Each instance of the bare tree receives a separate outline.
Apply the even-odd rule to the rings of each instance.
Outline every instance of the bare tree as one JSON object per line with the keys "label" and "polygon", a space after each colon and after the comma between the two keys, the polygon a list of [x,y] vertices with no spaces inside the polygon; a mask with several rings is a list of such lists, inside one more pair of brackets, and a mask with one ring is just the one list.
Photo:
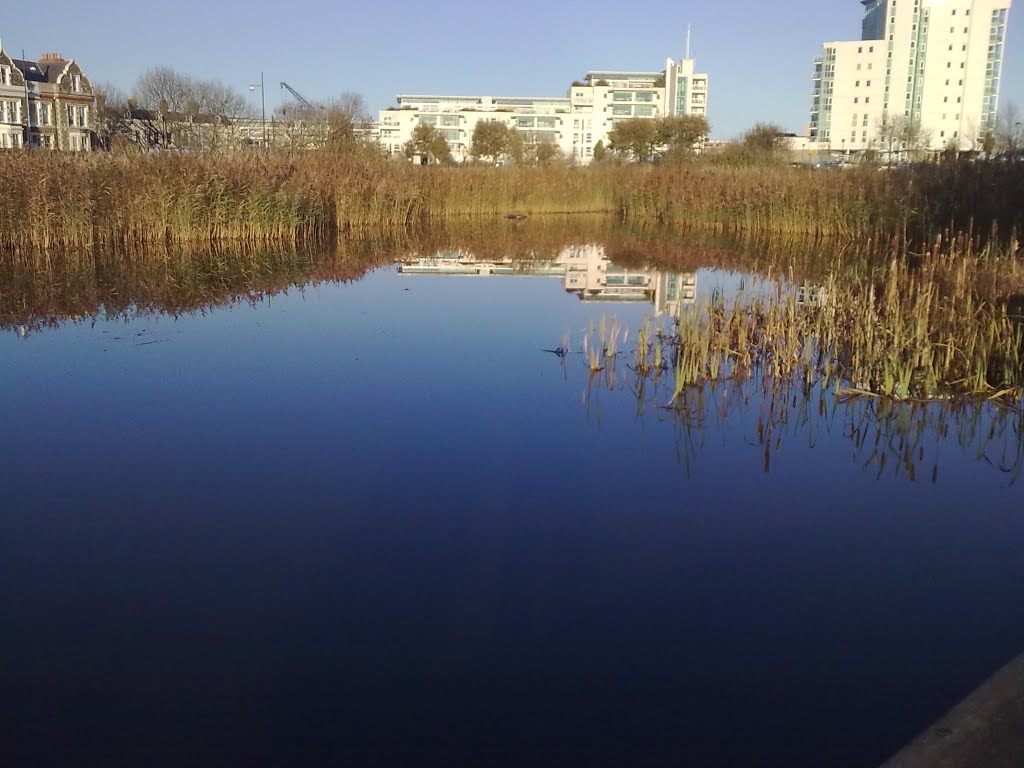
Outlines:
{"label": "bare tree", "polygon": [[885,111],[876,124],[876,132],[881,151],[885,153],[887,162],[899,161],[904,158],[912,160],[919,158],[922,153],[929,148],[931,137],[931,132],[923,128],[920,121],[901,115],[892,115]]}
{"label": "bare tree", "polygon": [[134,93],[139,105],[146,109],[157,110],[163,106],[167,111],[183,113],[187,111],[190,103],[194,101],[193,79],[168,67],[155,67],[146,71],[136,82]]}
{"label": "bare tree", "polygon": [[922,127],[920,120],[904,118],[901,134],[901,145],[910,160],[920,160],[923,153],[927,151],[931,143],[931,131]]}
{"label": "bare tree", "polygon": [[138,106],[153,113],[167,135],[171,137],[170,143],[179,148],[212,149],[230,142],[233,137],[233,118],[251,116],[250,104],[241,92],[217,79],[198,79],[166,67],[155,67],[144,73],[136,83],[135,94]]}
{"label": "bare tree", "polygon": [[166,145],[167,138],[157,120],[158,113],[138,106],[136,99],[127,96],[116,86],[110,83],[94,84],[96,100],[95,120],[97,141],[107,151],[137,151],[159,147]]}
{"label": "bare tree", "polygon": [[359,94],[346,92],[334,99],[325,103],[290,101],[278,108],[276,115],[282,124],[287,146],[293,149],[326,149],[343,152],[359,150],[370,145],[369,131],[371,120],[364,98]]}
{"label": "bare tree", "polygon": [[112,148],[116,136],[127,134],[130,122],[128,98],[112,83],[94,83],[93,88],[96,101],[95,120],[94,124],[97,139],[101,147],[108,150]]}

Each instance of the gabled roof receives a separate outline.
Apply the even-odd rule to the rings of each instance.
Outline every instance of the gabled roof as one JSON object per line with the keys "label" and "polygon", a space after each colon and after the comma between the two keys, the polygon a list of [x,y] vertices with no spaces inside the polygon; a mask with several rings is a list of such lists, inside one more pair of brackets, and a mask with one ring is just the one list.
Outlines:
{"label": "gabled roof", "polygon": [[29,82],[39,82],[51,84],[56,84],[72,62],[68,61],[50,62],[39,62],[14,59],[13,63],[24,75]]}

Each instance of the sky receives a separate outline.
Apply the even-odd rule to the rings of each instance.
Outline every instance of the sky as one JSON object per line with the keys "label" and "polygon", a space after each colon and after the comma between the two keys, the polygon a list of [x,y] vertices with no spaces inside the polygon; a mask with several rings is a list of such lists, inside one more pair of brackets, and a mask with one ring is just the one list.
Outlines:
{"label": "sky", "polygon": [[[662,70],[666,58],[684,55],[687,24],[692,24],[692,53],[699,71],[710,74],[709,117],[714,138],[731,139],[759,120],[774,122],[791,132],[805,133],[810,103],[812,61],[825,41],[858,39],[862,7],[859,0],[701,0],[651,0],[647,2],[534,0],[490,4],[476,0],[385,0],[381,2],[298,0],[289,3],[266,0],[177,0],[160,3],[114,0],[90,7],[77,0],[51,0],[43,6],[4,1],[0,14],[0,37],[6,50],[33,58],[49,50],[77,60],[91,81],[113,83],[129,94],[138,76],[150,67],[162,65],[202,78],[216,77],[242,90],[265,75],[268,112],[285,98],[279,84],[284,80],[310,99],[328,99],[346,91],[362,93],[373,113],[394,103],[395,94],[563,96],[572,81],[591,69]],[[1024,19],[1011,10],[1001,100],[1024,106]],[[258,111],[259,91],[248,92]]]}

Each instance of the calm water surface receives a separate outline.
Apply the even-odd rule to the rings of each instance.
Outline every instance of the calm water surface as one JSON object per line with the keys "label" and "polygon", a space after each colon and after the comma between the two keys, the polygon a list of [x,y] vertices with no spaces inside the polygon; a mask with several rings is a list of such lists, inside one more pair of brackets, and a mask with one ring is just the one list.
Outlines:
{"label": "calm water surface", "polygon": [[[59,322],[54,328],[0,333],[0,764],[7,766],[433,765],[876,766],[1024,646],[1024,494],[1013,473],[1014,427],[981,444],[952,416],[944,432],[907,418],[882,426],[879,452],[871,448],[880,421],[862,406],[792,417],[767,452],[758,431],[758,398],[732,406],[727,391],[710,392],[688,429],[655,391],[641,408],[622,359],[616,378],[589,379],[577,348],[583,331],[613,317],[632,332],[660,311],[660,323],[695,296],[733,290],[749,277],[710,268],[680,275],[627,273],[620,291],[604,265],[584,253],[577,275],[455,275],[457,256],[381,268],[350,284],[323,282],[254,303],[173,318],[156,315]],[[567,334],[574,352],[564,361],[549,353]],[[992,412],[974,416],[988,433]],[[859,446],[854,424],[872,434]]]}

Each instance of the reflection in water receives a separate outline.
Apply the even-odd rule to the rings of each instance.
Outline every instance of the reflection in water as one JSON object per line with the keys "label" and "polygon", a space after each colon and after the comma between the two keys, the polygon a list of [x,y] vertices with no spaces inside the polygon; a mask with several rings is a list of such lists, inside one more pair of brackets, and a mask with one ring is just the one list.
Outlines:
{"label": "reflection in water", "polygon": [[[352,764],[419,765],[432,747],[452,765],[531,765],[564,753],[569,764],[857,766],[876,764],[1020,647],[1024,618],[1005,608],[1022,602],[1024,530],[1020,483],[1023,424],[1012,404],[954,400],[924,403],[839,394],[817,381],[769,372],[781,347],[803,362],[804,341],[777,329],[838,327],[803,321],[843,307],[848,281],[830,281],[836,252],[818,245],[791,260],[769,246],[746,251],[649,232],[539,232],[497,225],[470,237],[441,234],[422,242],[346,241],[324,252],[88,254],[29,265],[0,258],[0,325],[29,335],[0,334],[3,511],[0,515],[0,603],[4,608],[0,735],[7,763],[153,765],[191,763],[200,754],[232,764]],[[723,293],[720,323],[686,331],[709,350],[696,374],[675,375],[680,322]],[[781,279],[796,296],[776,322],[730,312],[733,293],[766,296]],[[554,274],[550,278],[413,278],[390,266],[452,259],[477,273]],[[742,375],[726,366],[706,380],[742,337],[753,353]],[[865,296],[887,282],[868,269]],[[396,745],[393,723],[410,724]],[[756,726],[736,740],[737,722]]]}
{"label": "reflection in water", "polygon": [[70,255],[40,264],[25,265],[0,258],[0,328],[23,336],[69,322],[84,322],[95,318],[118,319],[157,315],[177,316],[243,304],[254,305],[272,296],[323,282],[348,282],[362,278],[369,270],[391,262],[395,252],[385,244],[374,241],[340,243],[337,248],[317,250],[280,249],[230,252],[216,250],[151,252],[129,256],[100,253]]}
{"label": "reflection in water", "polygon": [[[281,249],[248,253],[168,252],[155,256],[106,258],[96,254],[28,266],[0,259],[0,327],[23,336],[64,323],[155,314],[203,313],[214,307],[258,303],[273,295],[319,283],[360,280],[369,270],[397,262],[400,275],[479,276],[527,275],[560,279],[564,290],[586,303],[650,303],[655,318],[632,332],[611,318],[587,329],[581,340],[565,338],[555,351],[565,376],[580,364],[588,381],[582,399],[591,415],[600,416],[602,392],[632,392],[639,412],[677,425],[677,457],[689,468],[699,458],[708,433],[741,430],[746,441],[762,449],[765,471],[785,442],[796,438],[812,445],[829,436],[843,435],[852,445],[852,459],[879,474],[893,472],[915,480],[938,480],[941,449],[954,446],[1016,480],[1024,463],[1020,400],[996,403],[955,400],[898,403],[882,398],[845,396],[821,380],[788,379],[754,364],[738,375],[724,369],[708,381],[679,380],[679,321],[686,308],[695,309],[698,267],[712,265],[744,270],[751,295],[792,287],[794,309],[823,308],[831,299],[820,264],[830,264],[827,245],[779,250],[771,246],[682,240],[606,227],[595,233],[512,230],[497,239],[491,231],[399,242],[367,239],[340,242],[324,250]],[[711,284],[724,273],[705,270]]]}
{"label": "reflection in water", "polygon": [[[560,359],[564,377],[573,369],[586,382],[580,399],[589,417],[600,423],[602,408],[615,407],[604,398],[627,399],[635,403],[636,417],[671,424],[675,430],[676,459],[690,475],[709,445],[717,445],[730,437],[758,450],[760,468],[768,474],[786,445],[796,442],[803,446],[835,446],[840,438],[848,447],[850,460],[880,478],[884,476],[904,477],[912,482],[940,482],[942,461],[960,464],[965,459],[988,465],[1011,486],[1024,474],[1024,405],[1021,401],[939,397],[932,401],[904,400],[849,394],[824,379],[778,376],[770,364],[722,369],[716,379],[680,384],[677,368],[680,359],[678,327],[645,323],[636,335],[637,350],[619,350],[603,324],[600,332],[589,328],[572,353]],[[629,332],[613,322],[609,324],[620,341],[629,338]],[[804,300],[821,296],[820,290],[801,294]],[[600,365],[595,365],[592,348],[601,349]]]}
{"label": "reflection in water", "polygon": [[424,271],[444,274],[443,265],[477,275],[488,263],[496,274],[550,274],[564,279],[566,288],[589,300],[620,300],[630,297],[650,301],[660,313],[678,314],[678,307],[694,299],[694,275],[699,268],[715,267],[758,274],[791,274],[799,281],[820,278],[849,256],[848,247],[819,242],[760,240],[632,228],[583,217],[555,218],[511,224],[505,220],[413,235],[400,239],[362,238],[344,239],[330,245],[248,250],[215,249],[186,251],[173,248],[132,253],[80,252],[42,258],[0,252],[0,328],[24,335],[69,321],[161,314],[173,316],[243,303],[255,303],[275,294],[326,281],[344,282],[359,279],[369,270],[399,261],[403,274]]}
{"label": "reflection in water", "polygon": [[524,260],[508,257],[504,259],[482,258],[468,252],[453,250],[400,262],[399,273],[410,275],[473,275],[477,276],[524,275],[561,278],[566,292],[575,294],[584,302],[614,302],[647,301],[653,304],[658,315],[678,316],[681,306],[693,303],[696,296],[696,273],[669,272],[646,266],[620,266],[614,263],[606,247],[599,244],[567,246],[553,258]]}

